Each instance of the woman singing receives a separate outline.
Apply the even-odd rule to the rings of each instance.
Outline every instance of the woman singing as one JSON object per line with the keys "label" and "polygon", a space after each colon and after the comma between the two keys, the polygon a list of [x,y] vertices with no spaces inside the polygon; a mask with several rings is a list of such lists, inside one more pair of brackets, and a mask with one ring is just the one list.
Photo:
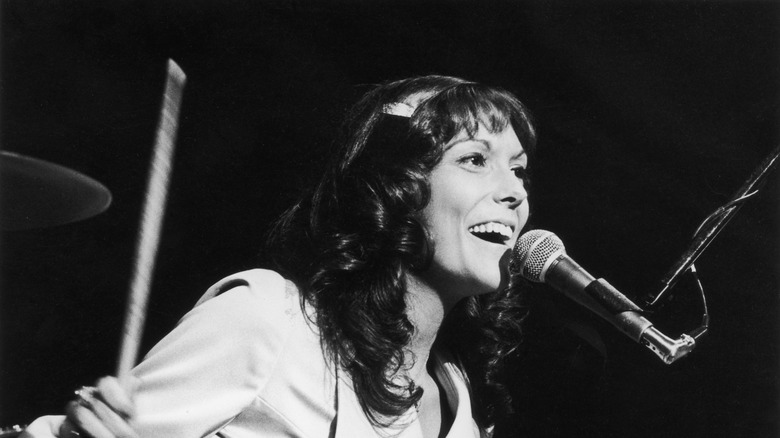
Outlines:
{"label": "woman singing", "polygon": [[78,399],[67,406],[67,415],[38,418],[22,436],[163,437],[484,437],[492,435],[493,425],[509,414],[512,403],[504,385],[503,360],[519,345],[523,311],[519,288],[506,269],[511,249],[528,219],[527,180],[528,156],[535,144],[535,133],[524,105],[506,91],[450,77],[427,76],[386,83],[367,93],[348,115],[339,151],[319,183],[278,220],[270,232],[267,249],[277,263],[273,271],[258,269],[234,274],[211,287],[196,305],[133,371],[135,388],[121,388],[116,378],[100,378],[96,387],[80,389]]}

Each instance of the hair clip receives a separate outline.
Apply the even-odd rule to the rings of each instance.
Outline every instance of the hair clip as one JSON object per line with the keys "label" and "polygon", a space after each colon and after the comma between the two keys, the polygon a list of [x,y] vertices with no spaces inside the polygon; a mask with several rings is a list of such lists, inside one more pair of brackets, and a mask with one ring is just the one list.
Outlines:
{"label": "hair clip", "polygon": [[385,114],[392,115],[409,118],[415,112],[415,108],[408,104],[404,102],[393,102],[395,103],[386,104],[383,108],[382,113]]}

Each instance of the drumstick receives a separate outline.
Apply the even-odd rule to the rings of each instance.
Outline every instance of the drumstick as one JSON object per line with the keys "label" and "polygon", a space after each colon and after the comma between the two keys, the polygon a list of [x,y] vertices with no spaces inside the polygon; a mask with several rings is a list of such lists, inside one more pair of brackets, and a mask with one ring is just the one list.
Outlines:
{"label": "drumstick", "polygon": [[117,375],[121,382],[126,382],[130,371],[136,362],[141,340],[148,298],[161,231],[171,171],[171,165],[178,124],[179,112],[183,89],[186,81],[186,75],[174,61],[169,59],[167,66],[167,78],[148,180],[145,201],[143,208],[137,244],[134,270],[125,311],[125,319],[117,371]]}

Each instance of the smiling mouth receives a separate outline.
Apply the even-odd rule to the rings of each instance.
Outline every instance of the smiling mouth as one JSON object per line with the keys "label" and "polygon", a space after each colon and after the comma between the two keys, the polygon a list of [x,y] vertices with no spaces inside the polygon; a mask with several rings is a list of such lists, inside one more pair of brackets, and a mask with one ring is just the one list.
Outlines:
{"label": "smiling mouth", "polygon": [[510,239],[511,239],[513,232],[512,228],[506,225],[496,222],[488,222],[488,223],[472,226],[468,230],[471,234],[481,239],[494,244],[503,244]]}

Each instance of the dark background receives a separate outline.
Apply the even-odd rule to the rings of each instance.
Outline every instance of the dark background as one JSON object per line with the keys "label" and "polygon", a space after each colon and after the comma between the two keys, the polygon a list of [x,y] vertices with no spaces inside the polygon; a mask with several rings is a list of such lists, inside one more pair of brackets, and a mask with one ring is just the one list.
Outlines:
{"label": "dark background", "polygon": [[[2,1],[2,148],[68,166],[101,181],[113,193],[113,204],[105,213],[70,225],[2,233],[2,341],[0,426],[28,422],[42,414],[59,412],[74,388],[114,371],[142,201],[168,56],[174,58],[188,75],[168,207],[146,325],[144,352],[163,336],[211,283],[230,273],[262,263],[260,249],[266,227],[319,172],[344,110],[372,83],[431,72],[459,76],[513,90],[533,110],[541,135],[532,193],[533,225],[556,232],[579,263],[636,299],[657,289],[662,276],[682,252],[700,221],[731,196],[779,141],[780,5],[776,2],[420,2],[329,3],[224,1]],[[748,437],[780,436],[778,368],[779,175],[773,174],[760,196],[748,202],[697,263],[707,294],[713,324],[692,355],[668,367],[639,345],[547,290],[530,293],[529,334],[523,357],[513,362],[514,389],[521,408],[514,431],[523,436]],[[672,301],[651,317],[671,337],[698,325],[701,312],[693,290],[682,282]]]}

